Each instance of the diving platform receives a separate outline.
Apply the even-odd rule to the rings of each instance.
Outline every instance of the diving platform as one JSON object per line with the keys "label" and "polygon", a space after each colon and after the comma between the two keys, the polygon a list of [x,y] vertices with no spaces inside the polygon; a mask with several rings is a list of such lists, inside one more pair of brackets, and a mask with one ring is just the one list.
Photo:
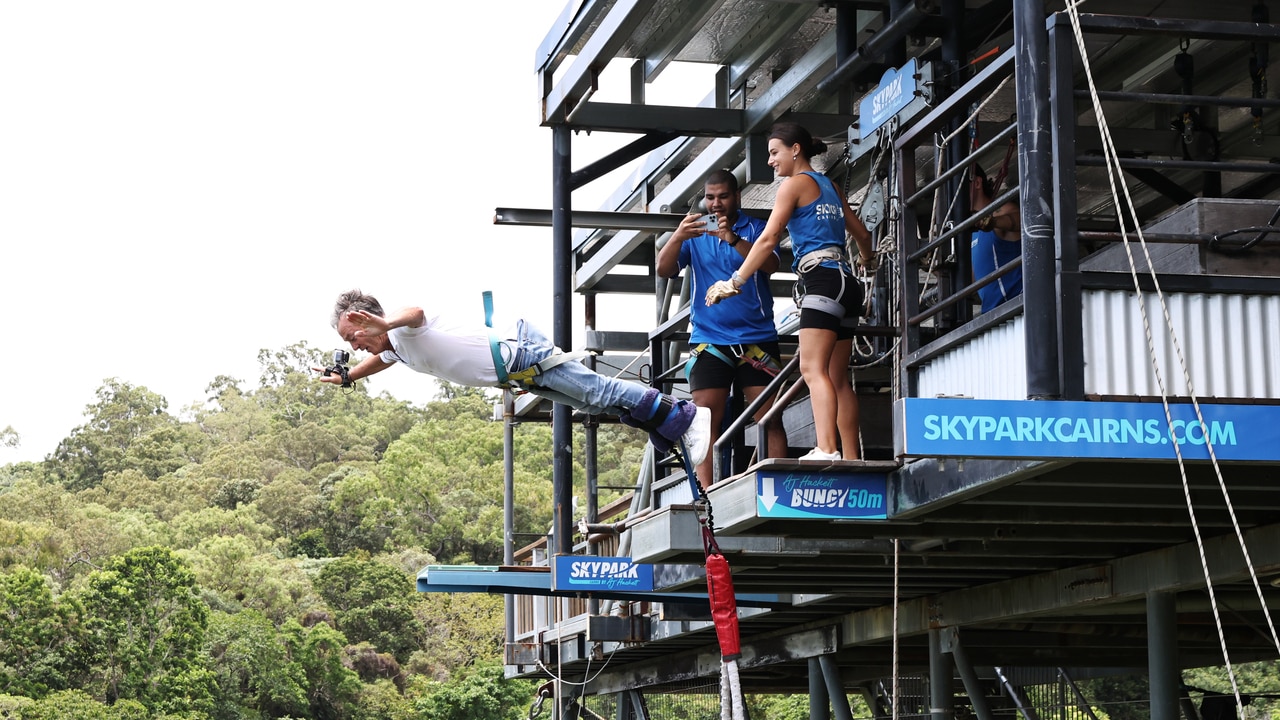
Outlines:
{"label": "diving platform", "polygon": [[[417,575],[417,590],[421,592],[506,594],[635,602],[658,602],[707,606],[707,592],[657,592],[653,590],[655,577],[672,576],[700,579],[705,589],[705,574],[684,569],[642,566],[623,558],[596,558],[595,563],[610,566],[609,570],[598,573],[598,581],[589,586],[566,583],[556,584],[552,566],[426,566]],[[790,605],[790,598],[776,594],[744,593],[735,596],[739,606],[767,608]],[[648,581],[640,583],[641,589],[623,589],[618,583],[648,573]],[[585,563],[594,559],[576,555],[566,558],[572,562]]]}

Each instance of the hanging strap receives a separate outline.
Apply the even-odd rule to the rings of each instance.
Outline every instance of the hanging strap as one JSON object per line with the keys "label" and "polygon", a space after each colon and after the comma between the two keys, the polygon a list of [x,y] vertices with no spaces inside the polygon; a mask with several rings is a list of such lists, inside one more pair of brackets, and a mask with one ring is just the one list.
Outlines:
{"label": "hanging strap", "polygon": [[504,386],[509,385],[511,380],[506,368],[506,364],[502,357],[501,344],[494,330],[492,318],[493,312],[493,305],[492,292],[487,290],[482,293],[485,313],[485,324],[489,331],[489,343],[492,357],[499,384]]}
{"label": "hanging strap", "polygon": [[502,345],[493,328],[493,300],[491,291],[483,291],[483,297],[485,316],[485,324],[489,331],[489,343],[494,366],[500,386],[512,386],[521,390],[532,384],[533,378],[561,364],[586,357],[591,353],[583,352],[556,352],[539,362],[523,370],[509,373],[502,355]]}

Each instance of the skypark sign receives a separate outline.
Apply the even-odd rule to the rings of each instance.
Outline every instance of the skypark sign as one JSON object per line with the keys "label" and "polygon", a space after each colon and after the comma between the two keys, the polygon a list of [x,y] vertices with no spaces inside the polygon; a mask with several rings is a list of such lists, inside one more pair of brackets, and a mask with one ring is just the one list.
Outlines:
{"label": "skypark sign", "polygon": [[1184,460],[1210,460],[1210,446],[1219,461],[1280,461],[1280,406],[1200,404],[1202,423],[1189,403],[1169,405],[1171,421],[1160,402],[1143,403],[1058,401],[1017,401],[911,398],[897,401],[895,443],[899,456],[938,456],[1004,458],[1059,458],[1176,460],[1178,450]]}
{"label": "skypark sign", "polygon": [[560,555],[553,557],[551,589],[559,591],[606,591],[652,592],[654,588],[653,566],[649,564],[635,563],[628,557],[615,557]]}

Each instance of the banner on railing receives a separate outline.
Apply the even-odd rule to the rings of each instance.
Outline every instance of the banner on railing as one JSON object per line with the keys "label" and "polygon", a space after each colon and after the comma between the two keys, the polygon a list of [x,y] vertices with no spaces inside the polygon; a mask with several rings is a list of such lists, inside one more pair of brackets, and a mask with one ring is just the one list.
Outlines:
{"label": "banner on railing", "polygon": [[895,450],[899,456],[923,457],[1132,459],[1139,460],[1176,460],[1178,450],[1184,460],[1209,461],[1211,448],[1217,459],[1227,461],[1280,461],[1280,406],[1262,405],[1200,404],[1202,422],[1191,403],[1170,404],[1168,417],[1162,403],[988,400],[949,398],[908,398],[897,401],[895,412]]}

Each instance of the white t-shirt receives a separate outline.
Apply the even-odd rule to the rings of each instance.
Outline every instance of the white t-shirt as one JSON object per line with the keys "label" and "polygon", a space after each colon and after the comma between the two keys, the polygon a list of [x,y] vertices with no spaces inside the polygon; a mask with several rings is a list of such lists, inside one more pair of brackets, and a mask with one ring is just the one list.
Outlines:
{"label": "white t-shirt", "polygon": [[[394,350],[381,353],[380,357],[385,363],[402,362],[417,372],[429,374],[460,385],[492,387],[499,385],[489,341],[489,328],[481,324],[459,323],[447,316],[426,314],[424,325],[418,328],[402,327],[393,329],[387,334]],[[516,327],[495,324],[498,339],[516,338]],[[502,354],[509,367],[512,343],[503,343]]]}

